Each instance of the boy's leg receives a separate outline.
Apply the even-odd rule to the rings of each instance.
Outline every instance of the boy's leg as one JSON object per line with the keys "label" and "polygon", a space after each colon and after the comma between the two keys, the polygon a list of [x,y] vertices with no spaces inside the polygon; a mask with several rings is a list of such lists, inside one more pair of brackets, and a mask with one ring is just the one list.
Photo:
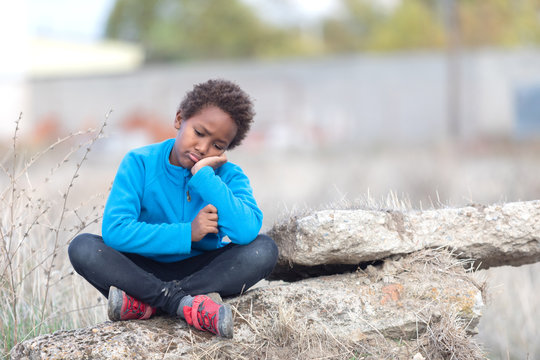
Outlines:
{"label": "boy's leg", "polygon": [[75,270],[107,297],[111,285],[123,290],[127,293],[146,303],[159,308],[173,315],[177,312],[180,301],[185,295],[196,295],[217,292],[224,296],[236,295],[248,289],[256,283],[270,274],[277,260],[278,250],[273,240],[265,235],[260,235],[248,245],[231,244],[217,250],[208,252],[174,263],[160,263],[136,254],[127,254],[116,251],[105,244],[100,236],[89,234],[82,234],[73,240],[69,248],[69,256]]}
{"label": "boy's leg", "polygon": [[101,237],[93,234],[81,234],[74,239],[69,246],[68,251],[69,257],[74,269],[99,291],[108,298],[110,286],[114,286],[141,301],[155,308],[161,309],[172,314],[176,313],[180,299],[187,294],[176,281],[163,281],[145,268],[157,267],[158,263],[144,257],[132,254],[124,254],[106,245]]}
{"label": "boy's leg", "polygon": [[[217,304],[208,297],[203,295],[192,297],[187,295],[179,285],[178,281],[162,281],[147,270],[153,268],[159,272],[167,265],[138,255],[121,253],[104,244],[101,237],[89,234],[83,234],[74,239],[68,249],[70,259],[75,270],[84,277],[103,294],[109,298],[109,317],[113,320],[144,319],[148,318],[155,312],[155,308],[160,308],[172,315],[182,315],[188,323],[200,330],[208,331],[220,336],[231,338],[233,334],[233,324],[231,308],[226,304]],[[180,308],[181,300],[190,299],[189,304]]]}
{"label": "boy's leg", "polygon": [[[223,248],[187,259],[174,264],[178,271],[183,273],[179,282],[182,289],[190,295],[195,295],[216,292],[223,296],[237,295],[248,290],[252,286],[269,275],[275,266],[278,255],[278,250],[274,241],[266,235],[260,235],[247,245],[229,244]],[[191,274],[184,274],[187,270]]]}

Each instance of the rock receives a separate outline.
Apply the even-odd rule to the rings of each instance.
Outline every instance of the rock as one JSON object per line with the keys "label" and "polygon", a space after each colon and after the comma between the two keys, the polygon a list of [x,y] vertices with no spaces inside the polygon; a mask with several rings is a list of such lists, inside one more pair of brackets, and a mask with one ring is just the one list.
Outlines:
{"label": "rock", "polygon": [[388,357],[410,359],[411,355],[424,350],[417,348],[403,352],[405,346],[419,347],[420,340],[406,341],[421,337],[427,327],[432,326],[445,314],[456,314],[465,328],[472,331],[479,318],[483,304],[481,291],[470,275],[465,272],[462,264],[443,251],[428,251],[407,256],[398,261],[389,260],[382,266],[372,267],[369,272],[360,271],[308,279],[292,283],[270,282],[265,286],[252,290],[241,296],[227,300],[232,306],[235,319],[235,334],[233,340],[224,340],[188,327],[184,321],[163,317],[142,321],[108,322],[77,330],[60,331],[22,342],[12,349],[11,359],[122,359],[237,358],[257,359],[308,358],[343,354],[343,358],[350,358],[361,351],[376,358]]}
{"label": "rock", "polygon": [[268,233],[276,240],[280,251],[280,255],[273,278],[287,278],[296,269],[309,273],[310,268],[323,267],[322,271],[314,271],[323,274],[331,265],[338,270],[345,269],[338,265],[349,264],[357,265],[386,258],[393,255],[408,254],[422,249],[443,247],[452,249],[457,256],[475,260],[475,266],[482,268],[505,265],[519,265],[540,261],[540,200],[488,206],[470,206],[462,208],[448,208],[436,210],[403,212],[395,211],[353,210],[322,210],[275,225]]}
{"label": "rock", "polygon": [[[74,330],[58,331],[50,335],[44,335],[18,344],[11,350],[11,359],[123,359],[134,359],[163,358],[163,354],[173,353],[178,354],[184,354],[190,349],[191,335],[185,324],[167,317],[157,317],[149,321],[127,322],[107,322],[90,327]],[[175,357],[164,357],[171,359]]]}

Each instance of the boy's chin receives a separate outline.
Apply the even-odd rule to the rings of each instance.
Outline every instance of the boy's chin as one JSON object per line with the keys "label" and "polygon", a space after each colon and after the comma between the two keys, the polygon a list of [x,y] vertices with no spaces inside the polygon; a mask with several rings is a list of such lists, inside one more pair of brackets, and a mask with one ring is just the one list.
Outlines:
{"label": "boy's chin", "polygon": [[185,161],[180,162],[180,166],[186,169],[191,170],[191,169],[194,165],[193,162],[184,160]]}

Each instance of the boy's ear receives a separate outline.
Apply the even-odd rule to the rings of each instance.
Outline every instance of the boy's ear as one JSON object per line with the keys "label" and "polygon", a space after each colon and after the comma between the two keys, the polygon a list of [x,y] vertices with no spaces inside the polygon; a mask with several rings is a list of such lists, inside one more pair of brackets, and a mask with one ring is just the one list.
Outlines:
{"label": "boy's ear", "polygon": [[174,125],[174,126],[178,131],[180,128],[182,120],[181,111],[179,110],[176,114]]}

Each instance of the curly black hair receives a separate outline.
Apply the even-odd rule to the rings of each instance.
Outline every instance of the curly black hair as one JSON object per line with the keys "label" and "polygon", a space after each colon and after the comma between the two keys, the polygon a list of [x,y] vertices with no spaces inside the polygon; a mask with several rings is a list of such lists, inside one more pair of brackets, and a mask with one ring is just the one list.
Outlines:
{"label": "curly black hair", "polygon": [[216,106],[229,115],[237,125],[237,131],[236,135],[227,148],[231,149],[240,144],[247,134],[253,121],[255,113],[253,107],[252,101],[248,94],[241,89],[238,85],[230,81],[221,79],[212,79],[202,83],[196,84],[191,91],[187,92],[178,109],[184,119],[188,119],[196,114],[203,109],[210,106]]}

